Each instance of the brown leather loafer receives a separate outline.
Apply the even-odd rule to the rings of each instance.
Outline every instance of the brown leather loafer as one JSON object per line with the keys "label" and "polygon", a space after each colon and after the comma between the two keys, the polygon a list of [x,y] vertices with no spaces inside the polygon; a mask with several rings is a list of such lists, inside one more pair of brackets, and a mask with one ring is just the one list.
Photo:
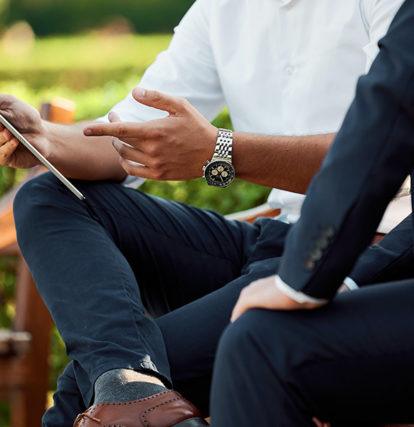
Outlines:
{"label": "brown leather loafer", "polygon": [[85,412],[77,417],[73,427],[96,427],[100,426],[105,427],[196,427],[209,425],[203,419],[198,409],[179,394],[172,391],[167,391],[140,400],[117,403],[107,403],[94,405]]}

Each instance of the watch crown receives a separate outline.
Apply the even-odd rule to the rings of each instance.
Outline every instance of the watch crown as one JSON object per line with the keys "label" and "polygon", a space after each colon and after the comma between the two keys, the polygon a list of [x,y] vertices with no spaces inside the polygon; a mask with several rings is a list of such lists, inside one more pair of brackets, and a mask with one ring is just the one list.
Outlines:
{"label": "watch crown", "polygon": [[203,173],[204,173],[206,169],[210,162],[210,160],[207,160],[204,164],[202,168]]}

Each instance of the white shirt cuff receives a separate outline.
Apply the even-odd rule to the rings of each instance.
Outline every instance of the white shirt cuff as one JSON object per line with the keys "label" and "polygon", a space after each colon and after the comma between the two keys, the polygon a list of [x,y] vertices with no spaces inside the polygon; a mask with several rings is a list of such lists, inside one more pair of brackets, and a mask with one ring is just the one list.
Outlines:
{"label": "white shirt cuff", "polygon": [[145,181],[145,179],[133,176],[128,175],[122,183],[123,186],[130,188],[136,189],[142,185]]}
{"label": "white shirt cuff", "polygon": [[353,291],[359,289],[359,287],[355,281],[351,278],[350,277],[346,277],[344,281],[345,286],[351,291]]}
{"label": "white shirt cuff", "polygon": [[277,275],[275,279],[276,285],[278,289],[290,298],[300,304],[310,303],[315,304],[325,304],[328,300],[314,298],[307,295],[301,292],[295,290],[289,286]]}

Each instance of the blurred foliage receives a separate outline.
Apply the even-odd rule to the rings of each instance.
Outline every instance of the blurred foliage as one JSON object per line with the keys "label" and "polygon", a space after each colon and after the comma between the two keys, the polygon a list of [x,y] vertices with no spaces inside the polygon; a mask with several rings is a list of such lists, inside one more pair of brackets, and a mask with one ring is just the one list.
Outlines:
{"label": "blurred foliage", "polygon": [[170,36],[165,35],[108,37],[95,35],[86,37],[76,36],[66,38],[62,37],[39,39],[29,51],[18,54],[8,51],[4,45],[0,53],[0,92],[13,94],[37,106],[43,101],[52,99],[56,95],[68,98],[75,102],[77,119],[97,117],[107,112],[114,104],[125,96],[130,89],[136,85],[144,71],[153,61],[158,53],[169,45]]}
{"label": "blurred foliage", "polygon": [[[16,259],[13,257],[2,257],[0,260],[0,328],[10,328],[15,312],[14,305],[14,289],[15,279]],[[8,427],[9,425],[7,421],[9,411],[7,405],[0,403],[0,427]],[[2,179],[1,174],[5,170],[0,169],[0,184],[2,184]]]}
{"label": "blurred foliage", "polygon": [[[158,53],[167,47],[170,39],[168,35],[132,36],[128,35],[116,37],[89,35],[91,36],[56,37],[37,40],[30,51],[17,55],[0,50],[0,92],[13,94],[35,106],[58,95],[73,100],[76,104],[76,120],[88,119],[104,115],[118,101],[124,97],[133,86],[137,84],[143,72],[153,61]],[[230,188],[225,190],[212,188],[199,181],[193,181],[186,183],[167,182],[169,183],[147,182],[144,187],[146,191],[201,207],[214,209],[222,213],[227,213],[245,209],[265,200],[268,190],[261,187],[238,181]],[[225,110],[215,121],[216,126],[231,127],[230,118]],[[12,176],[10,171],[2,169],[10,184]],[[91,55],[91,51],[99,54]]]}
{"label": "blurred foliage", "polygon": [[140,36],[134,35],[110,36],[102,35],[58,37],[39,39],[28,49],[16,53],[16,49],[10,50],[4,41],[0,54],[0,81],[10,81],[23,80],[33,89],[39,89],[60,84],[75,90],[94,87],[100,87],[109,81],[121,81],[128,77],[138,77],[154,60],[158,52],[168,47],[171,35],[163,35]]}
{"label": "blurred foliage", "polygon": [[0,168],[0,195],[2,194],[14,184],[16,175],[16,171],[6,168]]}
{"label": "blurred foliage", "polygon": [[[11,55],[0,49],[0,93],[12,94],[38,107],[42,102],[50,100],[56,96],[63,96],[76,102],[76,116],[78,120],[90,119],[106,114],[115,103],[123,98],[138,81],[145,69],[168,44],[170,36],[161,35],[141,36],[126,36],[111,38],[96,36],[57,37],[37,40],[27,53],[19,55]],[[198,180],[189,182],[159,182],[149,181],[144,184],[143,190],[156,195],[224,213],[229,213],[249,208],[265,201],[269,189],[239,181],[228,189],[215,189]],[[14,311],[13,299],[14,287],[14,260],[1,258],[0,263],[0,327],[10,326]],[[57,376],[67,362],[64,345],[56,331],[54,331],[52,343],[50,387],[54,389]],[[21,178],[23,172],[0,168],[0,196]],[[231,127],[231,122],[227,111],[223,111],[215,121],[216,126]],[[0,405],[0,427],[8,425],[2,423],[2,408]]]}
{"label": "blurred foliage", "polygon": [[11,320],[14,314],[14,305],[13,301],[14,295],[14,287],[15,277],[14,273],[16,266],[16,259],[13,257],[2,257],[0,260],[0,305],[2,308],[0,311],[0,323],[1,327],[9,328],[11,325]]}
{"label": "blurred foliage", "polygon": [[60,0],[0,0],[0,12],[7,23],[23,20],[29,22],[37,35],[66,34],[82,31],[104,25],[114,19],[121,17],[128,20],[135,31],[141,33],[170,32],[195,0],[177,0],[173,1],[165,0]]}
{"label": "blurred foliage", "polygon": [[6,17],[8,13],[9,9],[9,0],[0,0],[0,25],[4,25],[6,20]]}

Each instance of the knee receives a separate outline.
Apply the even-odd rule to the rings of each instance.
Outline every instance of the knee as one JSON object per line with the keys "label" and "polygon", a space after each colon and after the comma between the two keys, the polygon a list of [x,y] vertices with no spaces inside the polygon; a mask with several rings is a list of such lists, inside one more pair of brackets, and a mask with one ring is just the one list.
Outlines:
{"label": "knee", "polygon": [[51,173],[46,173],[27,182],[21,187],[15,197],[13,205],[14,216],[18,238],[20,243],[20,238],[28,234],[30,235],[40,229],[46,219],[50,217],[56,209],[63,204],[66,207],[75,202],[74,198],[68,196],[60,182]]}
{"label": "knee", "polygon": [[13,206],[16,219],[24,218],[27,211],[30,211],[35,206],[49,203],[56,199],[56,194],[59,188],[59,183],[55,177],[51,173],[46,173],[28,181],[20,188],[15,197]]}

